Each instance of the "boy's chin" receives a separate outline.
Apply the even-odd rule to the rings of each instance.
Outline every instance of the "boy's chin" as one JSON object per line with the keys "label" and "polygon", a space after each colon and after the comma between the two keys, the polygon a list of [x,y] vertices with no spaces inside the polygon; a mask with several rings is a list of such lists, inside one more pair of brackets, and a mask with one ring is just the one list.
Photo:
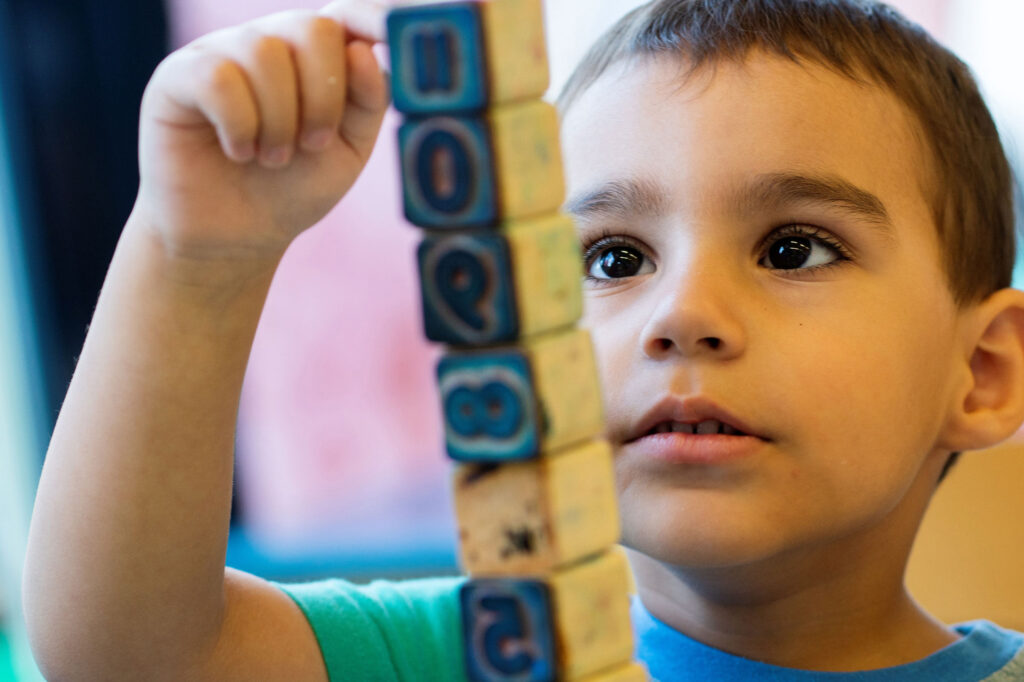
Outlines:
{"label": "boy's chin", "polygon": [[645,518],[630,518],[624,514],[621,545],[665,565],[668,569],[699,571],[715,569],[736,569],[746,566],[762,565],[789,549],[781,529],[766,529],[762,524],[734,516],[728,519],[716,519],[708,523],[653,514]]}

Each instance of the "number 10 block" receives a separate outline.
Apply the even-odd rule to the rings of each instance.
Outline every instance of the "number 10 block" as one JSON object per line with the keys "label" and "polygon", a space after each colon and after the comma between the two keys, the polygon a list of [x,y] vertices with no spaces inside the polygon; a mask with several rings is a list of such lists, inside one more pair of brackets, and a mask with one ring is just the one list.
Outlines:
{"label": "number 10 block", "polygon": [[495,226],[502,221],[555,212],[564,200],[565,190],[556,111],[551,105],[539,100],[496,108],[477,116],[438,116],[407,121],[398,131],[405,216],[412,224],[429,229],[445,229]]}

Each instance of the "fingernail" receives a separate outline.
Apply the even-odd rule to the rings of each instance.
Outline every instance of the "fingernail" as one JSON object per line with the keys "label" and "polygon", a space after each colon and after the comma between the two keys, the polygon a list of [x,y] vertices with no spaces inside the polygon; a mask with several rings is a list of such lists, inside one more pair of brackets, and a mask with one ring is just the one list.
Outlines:
{"label": "fingernail", "polygon": [[329,129],[317,129],[304,134],[302,142],[303,148],[308,151],[320,151],[326,148],[330,142],[333,132]]}
{"label": "fingernail", "polygon": [[234,143],[231,148],[232,155],[235,161],[242,163],[248,162],[254,158],[256,153],[255,144],[250,141],[248,142]]}
{"label": "fingernail", "polygon": [[279,167],[285,165],[289,161],[291,153],[290,147],[286,146],[279,146],[268,149],[261,154],[261,159],[264,164],[271,167]]}

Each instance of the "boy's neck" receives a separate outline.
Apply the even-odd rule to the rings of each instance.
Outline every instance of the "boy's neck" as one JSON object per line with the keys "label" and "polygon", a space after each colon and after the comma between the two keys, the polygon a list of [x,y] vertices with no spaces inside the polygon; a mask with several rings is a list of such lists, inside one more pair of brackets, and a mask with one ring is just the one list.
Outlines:
{"label": "boy's neck", "polygon": [[[659,563],[646,557],[633,561],[641,600],[654,617],[679,631],[711,647],[743,657],[789,668],[836,672],[884,668],[917,661],[956,641],[959,637],[920,608],[901,587],[886,595],[864,590],[845,577],[814,584],[807,584],[786,594],[755,598],[753,588],[745,596],[716,591],[713,579],[705,582],[693,575],[672,574]],[[652,574],[660,569],[665,574],[652,581]],[[658,565],[654,571],[644,565],[645,561]]]}
{"label": "boy's neck", "polygon": [[641,601],[655,618],[702,643],[736,655],[784,667],[808,670],[840,672],[885,668],[919,660],[960,639],[956,633],[931,617],[913,601],[902,583],[912,542],[934,488],[927,475],[920,477],[901,503],[882,521],[851,536],[820,545],[797,549],[753,563],[724,568],[679,567],[634,550],[628,551]]}

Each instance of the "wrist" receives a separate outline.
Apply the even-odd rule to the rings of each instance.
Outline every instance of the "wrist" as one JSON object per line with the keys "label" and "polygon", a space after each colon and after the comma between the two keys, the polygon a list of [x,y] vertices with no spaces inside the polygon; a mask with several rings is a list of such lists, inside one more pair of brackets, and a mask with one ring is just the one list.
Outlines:
{"label": "wrist", "polygon": [[170,240],[154,221],[150,220],[137,205],[125,225],[118,247],[132,252],[131,261],[138,262],[150,273],[176,289],[186,290],[197,300],[222,305],[226,305],[250,293],[263,297],[287,248],[287,243],[266,248],[257,248],[250,245],[227,246],[216,249],[185,247]]}

